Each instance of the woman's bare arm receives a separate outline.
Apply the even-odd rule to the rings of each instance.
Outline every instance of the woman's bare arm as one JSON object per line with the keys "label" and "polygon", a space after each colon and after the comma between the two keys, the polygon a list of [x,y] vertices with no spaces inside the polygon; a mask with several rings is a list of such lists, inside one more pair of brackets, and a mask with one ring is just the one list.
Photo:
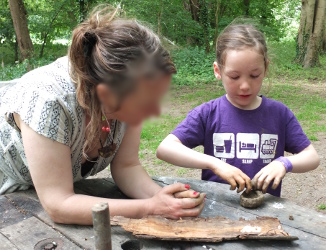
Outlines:
{"label": "woman's bare arm", "polygon": [[118,151],[115,157],[110,166],[111,170],[112,176],[116,183],[123,192],[128,196],[132,198],[149,198],[153,196],[162,189],[161,187],[154,182],[149,176],[146,171],[142,167],[138,157],[140,140],[141,130],[141,126],[133,127],[129,126],[126,131],[125,135]]}
{"label": "woman's bare arm", "polygon": [[[160,214],[167,217],[176,218],[183,216],[195,216],[199,214],[203,207],[203,198],[191,199],[174,199],[173,193],[187,190],[183,184],[175,184],[161,189],[154,197],[147,199],[121,200],[109,199],[95,197],[84,195],[75,194],[73,188],[73,180],[71,162],[71,155],[70,148],[60,143],[51,140],[43,136],[38,134],[23,122],[22,122],[16,114],[15,119],[21,129],[24,147],[30,171],[34,185],[41,203],[44,208],[53,220],[58,223],[71,224],[81,224],[88,225],[92,224],[91,207],[98,202],[109,202],[110,210],[111,215],[118,215],[135,218],[140,218],[149,214]],[[142,197],[151,195],[144,190]]]}

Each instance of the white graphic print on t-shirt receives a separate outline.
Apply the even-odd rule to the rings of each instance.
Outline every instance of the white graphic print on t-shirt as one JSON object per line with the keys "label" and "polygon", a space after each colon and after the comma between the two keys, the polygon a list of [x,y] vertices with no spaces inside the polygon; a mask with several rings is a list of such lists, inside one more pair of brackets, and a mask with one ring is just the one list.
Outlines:
{"label": "white graphic print on t-shirt", "polygon": [[278,139],[278,134],[263,134],[259,135],[258,133],[240,133],[236,134],[236,136],[232,133],[213,133],[213,139],[214,153],[215,157],[229,159],[233,158],[244,159],[249,159],[247,160],[243,160],[244,163],[252,163],[252,159],[263,159],[264,163],[269,163],[275,156],[275,152],[277,147]]}

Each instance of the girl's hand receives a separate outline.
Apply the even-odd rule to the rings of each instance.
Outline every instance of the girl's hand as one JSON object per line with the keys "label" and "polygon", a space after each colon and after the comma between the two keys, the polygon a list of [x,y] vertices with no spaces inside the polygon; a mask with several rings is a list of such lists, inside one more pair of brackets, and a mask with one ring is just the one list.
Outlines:
{"label": "girl's hand", "polygon": [[[189,185],[185,184],[177,183],[162,188],[156,195],[149,199],[149,207],[150,205],[149,213],[155,215],[161,215],[167,218],[176,219],[183,217],[194,217],[199,215],[204,207],[205,194],[203,193],[199,195],[196,194],[197,198],[184,198],[181,196],[188,197],[190,196],[193,197],[195,193],[189,193]],[[175,194],[180,197],[176,198]]]}
{"label": "girl's hand", "polygon": [[246,192],[248,192],[252,189],[251,184],[251,179],[244,173],[239,169],[229,164],[225,163],[222,165],[219,164],[220,167],[216,167],[212,169],[213,172],[228,182],[231,186],[230,190],[234,190],[238,187],[237,191],[238,193],[242,191],[246,188]]}
{"label": "girl's hand", "polygon": [[281,162],[277,161],[272,161],[272,162],[260,170],[255,176],[252,181],[253,182],[253,186],[258,190],[262,190],[263,193],[266,193],[267,189],[272,181],[273,181],[272,189],[276,189],[284,177],[286,173],[286,170],[284,166]]}

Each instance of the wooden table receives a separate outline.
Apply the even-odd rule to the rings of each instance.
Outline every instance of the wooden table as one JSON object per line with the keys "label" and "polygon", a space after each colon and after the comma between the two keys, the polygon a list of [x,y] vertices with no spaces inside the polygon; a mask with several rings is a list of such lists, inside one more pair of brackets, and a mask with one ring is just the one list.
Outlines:
{"label": "wooden table", "polygon": [[[129,245],[131,241],[141,245],[143,249],[185,249],[197,250],[212,249],[306,249],[326,249],[326,215],[294,204],[288,200],[265,195],[265,202],[260,208],[252,210],[242,208],[239,204],[239,194],[229,190],[229,186],[216,183],[197,180],[161,177],[153,179],[162,186],[177,182],[188,183],[195,190],[207,193],[205,208],[201,216],[207,217],[224,216],[231,219],[237,220],[241,218],[248,219],[254,219],[258,216],[270,216],[279,218],[284,229],[291,235],[299,237],[299,240],[291,242],[285,241],[264,241],[244,240],[223,242],[214,244],[186,242],[171,242],[165,241],[137,239],[119,227],[112,227],[112,235],[113,249],[122,249],[121,244]],[[0,250],[17,249],[27,250],[33,249],[38,242],[48,239],[50,242],[52,238],[59,244],[64,246],[60,249],[94,249],[94,240],[92,226],[61,225],[53,223],[41,206],[34,190],[0,196]],[[126,198],[116,186],[111,179],[90,179],[75,183],[75,192],[109,198]],[[288,219],[292,216],[293,220]],[[123,249],[131,249],[127,247]]]}

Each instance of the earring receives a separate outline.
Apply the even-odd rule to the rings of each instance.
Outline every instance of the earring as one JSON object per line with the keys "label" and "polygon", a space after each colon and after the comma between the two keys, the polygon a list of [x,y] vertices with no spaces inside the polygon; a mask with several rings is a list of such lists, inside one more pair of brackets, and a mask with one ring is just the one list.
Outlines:
{"label": "earring", "polygon": [[108,132],[109,134],[110,130],[110,125],[105,116],[103,114],[102,117],[102,121],[107,121],[108,126],[103,126],[102,129],[103,132]]}

